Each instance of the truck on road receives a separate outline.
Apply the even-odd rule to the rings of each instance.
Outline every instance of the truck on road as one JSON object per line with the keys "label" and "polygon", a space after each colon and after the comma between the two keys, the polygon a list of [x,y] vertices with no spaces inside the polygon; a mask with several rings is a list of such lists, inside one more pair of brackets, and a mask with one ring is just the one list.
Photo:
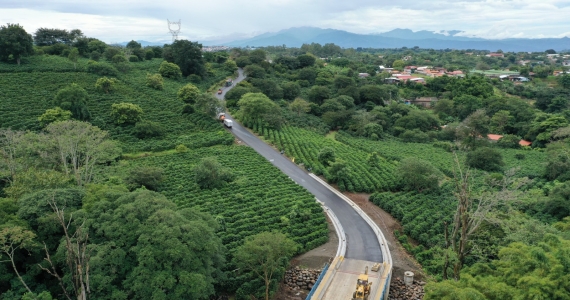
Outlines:
{"label": "truck on road", "polygon": [[223,123],[227,128],[232,128],[233,123],[232,120],[226,119],[225,120],[224,118]]}

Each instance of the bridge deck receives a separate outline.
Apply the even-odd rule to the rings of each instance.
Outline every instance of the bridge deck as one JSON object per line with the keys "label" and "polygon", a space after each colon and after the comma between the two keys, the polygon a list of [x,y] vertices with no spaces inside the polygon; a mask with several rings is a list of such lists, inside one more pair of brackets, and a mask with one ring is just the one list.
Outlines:
{"label": "bridge deck", "polygon": [[374,294],[377,289],[382,275],[380,273],[371,271],[372,267],[376,262],[366,261],[362,260],[348,259],[345,258],[333,278],[328,288],[324,293],[323,299],[338,300],[348,300],[352,299],[352,295],[356,288],[357,279],[359,275],[364,273],[366,265],[368,268],[369,282],[372,282],[371,294]]}

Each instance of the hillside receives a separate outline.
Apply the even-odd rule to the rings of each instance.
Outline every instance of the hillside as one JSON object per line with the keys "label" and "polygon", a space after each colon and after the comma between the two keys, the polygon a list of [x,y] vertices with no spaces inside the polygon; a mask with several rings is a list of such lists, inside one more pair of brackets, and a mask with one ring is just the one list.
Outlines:
{"label": "hillside", "polygon": [[[199,233],[205,246],[212,247],[219,240],[221,248],[193,259],[200,260],[212,254],[214,258],[207,270],[220,279],[207,283],[209,293],[214,293],[214,284],[218,293],[235,293],[248,294],[257,292],[251,285],[258,280],[246,271],[235,277],[232,254],[247,238],[261,232],[279,231],[285,234],[298,244],[297,253],[303,253],[328,241],[328,229],[322,209],[308,192],[294,183],[249,147],[235,145],[233,136],[215,119],[197,112],[182,114],[184,103],[177,99],[178,90],[190,82],[186,79],[176,80],[165,78],[162,91],[145,86],[147,74],[157,72],[163,59],[155,59],[129,64],[128,71],[118,74],[116,88],[108,93],[97,90],[94,85],[101,76],[86,72],[88,59],[80,59],[76,67],[65,58],[45,55],[26,58],[20,67],[0,62],[0,82],[3,92],[0,96],[0,130],[3,138],[6,129],[25,130],[41,135],[43,128],[37,118],[53,106],[52,102],[58,91],[75,83],[88,93],[87,107],[91,113],[90,123],[109,132],[109,138],[117,142],[123,153],[113,161],[96,165],[92,184],[75,187],[70,180],[63,180],[55,191],[48,183],[39,183],[18,194],[2,185],[0,200],[2,205],[0,229],[29,222],[31,230],[37,231],[37,241],[41,242],[49,238],[36,225],[36,217],[22,213],[23,206],[39,193],[54,192],[56,199],[73,189],[77,196],[70,196],[79,205],[66,208],[90,221],[92,234],[90,247],[94,248],[91,270],[92,297],[103,299],[114,292],[140,295],[145,291],[123,286],[123,282],[138,269],[136,261],[126,262],[131,259],[143,259],[138,252],[117,244],[129,242],[102,229],[97,224],[111,221],[99,215],[88,214],[104,208],[98,205],[105,202],[108,207],[131,201],[146,201],[147,205],[192,212],[195,222],[201,218],[210,223],[211,229]],[[143,120],[158,123],[165,133],[161,136],[141,138],[135,136],[135,125],[117,125],[111,116],[111,105],[119,102],[129,102],[140,106],[143,111]],[[196,183],[194,169],[204,159],[213,157],[233,176],[230,182],[212,189],[201,187]],[[26,274],[29,287],[35,291],[47,290],[53,295],[59,295],[57,282],[41,273]],[[1,266],[0,299],[23,292],[21,285],[8,283],[14,271]],[[105,251],[110,247],[122,251],[131,251],[120,274],[110,274],[111,254]],[[221,64],[212,64],[212,74],[196,85],[203,91],[232,74],[223,69]],[[21,154],[22,163],[33,158],[35,166],[28,172],[51,172],[58,174],[58,168],[49,163]],[[43,249],[32,250],[30,263],[43,261]],[[55,252],[58,244],[48,242],[48,250]],[[186,270],[197,273],[206,271],[196,266]],[[1,163],[1,178],[10,178]],[[177,262],[176,253],[165,254]],[[199,254],[201,250],[194,245],[189,248]],[[135,240],[131,247],[144,247]],[[185,235],[198,239],[197,232]],[[55,228],[50,234],[57,236],[60,232]],[[168,276],[175,276],[177,271],[171,270]],[[112,275],[114,282],[103,280]],[[118,219],[112,226],[125,222]],[[47,156],[53,150],[46,146]],[[139,231],[135,225],[131,234]],[[44,283],[52,287],[43,290]],[[116,214],[123,206],[115,207]],[[269,175],[273,180],[264,180]]]}

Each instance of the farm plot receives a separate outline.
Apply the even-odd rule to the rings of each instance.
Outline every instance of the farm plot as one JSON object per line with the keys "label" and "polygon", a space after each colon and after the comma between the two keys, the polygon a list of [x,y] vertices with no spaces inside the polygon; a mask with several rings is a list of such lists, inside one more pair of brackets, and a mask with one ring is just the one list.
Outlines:
{"label": "farm plot", "polygon": [[[348,134],[343,132],[336,133],[336,140],[353,148],[359,149],[368,152],[376,151],[379,155],[391,160],[399,160],[410,157],[419,158],[428,161],[448,175],[451,174],[455,164],[453,154],[441,148],[436,147],[431,144],[407,143],[395,140],[389,140],[373,141],[368,139],[352,137]],[[544,170],[544,162],[546,159],[546,153],[538,149],[529,150],[525,149],[505,149],[497,148],[500,152],[503,158],[505,164],[503,169],[520,168],[516,176],[521,177],[527,176],[530,178],[535,178],[540,176]],[[457,154],[462,162],[465,157],[465,153],[458,151]]]}
{"label": "farm plot", "polygon": [[390,190],[394,185],[396,180],[394,174],[396,165],[381,158],[378,164],[374,165],[370,164],[368,159],[372,151],[368,152],[348,146],[344,144],[311,131],[294,127],[285,127],[280,130],[272,130],[256,124],[250,124],[254,131],[263,136],[268,141],[276,147],[284,150],[286,155],[292,158],[298,164],[304,164],[305,168],[309,169],[316,174],[328,176],[327,168],[318,160],[318,154],[323,148],[328,147],[335,149],[336,158],[345,161],[349,167],[348,176],[343,180],[346,190],[358,192],[372,192],[378,190]]}
{"label": "farm plot", "polygon": [[[54,107],[52,101],[59,90],[73,83],[77,84],[88,92],[88,107],[92,116],[90,123],[110,132],[112,138],[120,141],[124,152],[153,151],[160,151],[173,148],[178,145],[183,144],[189,148],[194,148],[222,144],[231,144],[233,140],[232,135],[223,130],[223,126],[211,118],[197,114],[183,115],[182,110],[183,103],[177,99],[176,95],[179,88],[188,82],[165,79],[164,90],[157,90],[147,87],[145,83],[147,73],[157,72],[161,60],[156,60],[131,64],[133,69],[126,74],[121,74],[115,91],[107,94],[96,90],[95,83],[100,76],[83,72],[73,72],[66,69],[57,69],[53,58],[37,59],[38,72],[7,72],[0,75],[0,84],[3,88],[0,97],[0,127],[21,130],[40,130],[40,125],[37,119],[46,109]],[[111,104],[127,102],[139,105],[144,110],[143,119],[159,123],[166,135],[142,140],[133,135],[133,126],[115,126],[110,116]],[[11,66],[0,64],[0,71]]]}
{"label": "farm plot", "polygon": [[[192,150],[188,152],[162,156],[154,156],[121,162],[119,166],[101,168],[102,177],[125,176],[129,170],[138,166],[153,166],[163,168],[165,179],[157,189],[180,207],[196,207],[214,216],[224,228],[218,233],[230,252],[243,242],[245,237],[264,231],[278,230],[285,233],[302,246],[301,252],[307,251],[328,241],[328,231],[324,213],[311,194],[295,183],[250,148],[238,146],[215,146]],[[202,157],[216,157],[221,164],[230,169],[235,176],[234,181],[219,189],[203,190],[194,182],[193,168]]]}

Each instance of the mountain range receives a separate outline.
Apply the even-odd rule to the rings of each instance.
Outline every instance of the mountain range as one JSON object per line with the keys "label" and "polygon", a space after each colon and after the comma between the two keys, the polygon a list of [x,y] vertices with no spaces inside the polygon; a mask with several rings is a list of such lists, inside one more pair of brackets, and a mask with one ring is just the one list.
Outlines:
{"label": "mountain range", "polygon": [[[344,48],[387,48],[416,47],[434,49],[470,49],[495,51],[499,49],[510,52],[529,51],[539,52],[551,49],[558,51],[570,49],[570,38],[553,38],[531,39],[515,38],[495,40],[463,36],[463,32],[458,30],[433,32],[434,31],[414,31],[407,29],[395,29],[384,33],[366,34],[358,34],[336,29],[325,29],[313,27],[297,27],[274,32],[265,33],[246,39],[240,39],[224,43],[225,46],[240,47],[247,47],[276,46],[299,47],[303,44],[318,43],[322,44],[333,43]],[[204,45],[220,45],[213,41],[200,41]]]}

